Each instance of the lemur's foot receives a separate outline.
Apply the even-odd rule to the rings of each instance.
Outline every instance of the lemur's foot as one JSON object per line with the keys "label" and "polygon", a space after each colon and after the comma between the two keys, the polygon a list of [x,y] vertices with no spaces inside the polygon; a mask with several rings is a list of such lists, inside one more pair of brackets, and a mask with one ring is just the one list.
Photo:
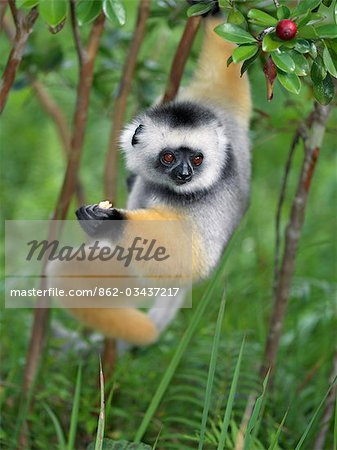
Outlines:
{"label": "lemur's foot", "polygon": [[123,220],[124,218],[121,212],[114,208],[100,208],[98,204],[94,204],[92,205],[82,206],[76,211],[76,215],[79,221],[82,228],[89,236],[94,237],[109,237],[107,231],[109,227],[106,221],[113,220]]}

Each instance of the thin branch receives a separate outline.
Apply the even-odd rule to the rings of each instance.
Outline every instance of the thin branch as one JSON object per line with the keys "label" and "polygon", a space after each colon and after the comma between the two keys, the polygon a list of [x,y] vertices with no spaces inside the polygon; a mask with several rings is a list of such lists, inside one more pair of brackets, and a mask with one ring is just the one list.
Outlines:
{"label": "thin branch", "polygon": [[11,8],[16,28],[16,34],[13,46],[8,59],[2,78],[0,89],[0,114],[1,114],[6,104],[9,92],[14,82],[16,74],[22,59],[27,40],[33,28],[33,26],[38,16],[38,12],[36,8],[34,8],[24,17],[21,11],[17,11],[13,1],[9,0],[9,4]]}
{"label": "thin branch", "polygon": [[292,164],[293,157],[298,144],[301,137],[303,137],[305,132],[301,124],[296,131],[289,151],[287,159],[283,176],[281,188],[278,202],[277,207],[275,225],[275,232],[276,236],[275,243],[274,271],[273,291],[275,295],[275,291],[279,274],[280,248],[281,241],[280,234],[280,225],[282,209],[285,198],[286,191],[288,179],[290,171]]}
{"label": "thin branch", "polygon": [[16,7],[15,2],[14,0],[8,0],[8,2],[12,15],[15,26],[18,31],[19,31],[22,20],[19,20],[20,14],[22,18],[22,11],[18,11]]}
{"label": "thin branch", "polygon": [[178,91],[183,73],[186,63],[189,54],[196,34],[200,25],[201,21],[201,16],[195,16],[188,19],[182,36],[179,44],[172,64],[170,73],[168,81],[162,102],[164,103],[170,101],[174,99]]}
{"label": "thin branch", "polygon": [[333,385],[327,397],[325,402],[325,406],[322,417],[320,422],[319,431],[314,446],[314,450],[323,450],[327,448],[325,445],[330,426],[335,404],[337,389],[336,379],[337,375],[337,349],[336,349],[333,360],[331,372],[329,379],[331,385],[332,383]]}
{"label": "thin branch", "polygon": [[323,358],[321,357],[313,366],[306,375],[302,382],[299,385],[296,389],[296,396],[311,382],[314,377],[321,367],[322,366]]}
{"label": "thin branch", "polygon": [[150,5],[150,0],[142,0],[139,5],[138,10],[137,22],[128,54],[124,66],[117,97],[115,101],[114,110],[112,120],[112,125],[109,140],[109,144],[105,166],[104,181],[105,195],[110,201],[114,202],[116,194],[117,162],[119,139],[120,132],[123,125],[127,104],[127,99],[130,92],[137,61],[139,51],[145,35],[146,26],[146,22],[149,15]]}
{"label": "thin branch", "polygon": [[[68,158],[71,151],[71,134],[66,120],[60,107],[50,95],[45,87],[42,82],[37,80],[33,80],[31,84],[41,105],[52,120],[55,125],[57,131],[65,154]],[[79,180],[77,178],[75,186],[75,193],[77,198],[77,202],[80,207],[85,203],[83,189]]]}
{"label": "thin branch", "polygon": [[[69,156],[67,169],[52,218],[53,219],[65,219],[74,190],[82,152],[89,105],[89,98],[92,85],[94,64],[98,49],[100,40],[104,27],[105,16],[102,12],[94,22],[89,39],[87,49],[87,58],[82,68],[80,69],[76,104],[74,115],[73,132],[71,143],[71,150]],[[47,325],[50,311],[47,307],[49,304],[49,298],[40,298],[34,315],[34,319],[26,361],[23,386],[23,397],[29,399],[32,388],[37,372],[41,356],[45,343]],[[48,240],[55,235],[54,221],[52,220],[50,226]],[[22,423],[20,438],[20,442],[25,442],[25,427]],[[41,285],[41,289],[45,289],[46,278],[43,269]]]}
{"label": "thin branch", "polygon": [[73,134],[71,142],[71,151],[65,175],[55,211],[53,215],[53,219],[65,219],[75,187],[75,179],[74,175],[78,173],[79,166],[83,148],[84,138],[88,112],[90,94],[93,78],[93,74],[94,64],[104,26],[105,17],[103,13],[100,13],[93,25],[89,39],[86,52],[87,56],[82,67],[80,69],[79,84],[78,84],[76,105],[73,124]]}
{"label": "thin branch", "polygon": [[274,291],[274,302],[273,307],[263,361],[260,372],[261,377],[263,380],[270,367],[273,371],[275,364],[284,320],[287,308],[293,274],[295,266],[296,255],[305,216],[305,210],[312,178],[316,165],[321,145],[324,137],[326,124],[331,110],[331,106],[323,106],[315,103],[314,109],[312,113],[309,117],[310,125],[308,132],[308,137],[304,142],[304,158],[295,197],[292,204],[289,222],[286,228],[284,251],[281,265]]}
{"label": "thin branch", "polygon": [[75,8],[76,7],[75,2],[75,0],[70,0],[70,9],[71,23],[74,41],[78,57],[80,67],[82,67],[86,56],[86,52],[84,48],[83,47],[79,31],[78,26]]}

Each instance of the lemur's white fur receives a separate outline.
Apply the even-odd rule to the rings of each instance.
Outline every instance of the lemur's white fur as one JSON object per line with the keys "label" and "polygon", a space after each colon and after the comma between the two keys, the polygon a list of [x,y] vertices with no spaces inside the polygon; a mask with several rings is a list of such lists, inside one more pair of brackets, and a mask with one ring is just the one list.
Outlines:
{"label": "lemur's white fur", "polygon": [[[194,128],[176,128],[174,129],[166,124],[159,123],[145,115],[143,115],[126,128],[121,137],[121,145],[126,157],[127,168],[132,172],[140,175],[150,181],[169,186],[178,192],[183,193],[194,192],[197,190],[209,188],[220,175],[226,160],[226,148],[228,141],[223,124],[217,122]],[[203,170],[200,176],[195,178],[190,182],[179,186],[173,183],[167,178],[160,175],[153,165],[153,160],[158,158],[159,151],[164,148],[177,148],[180,146],[184,146],[189,148],[202,150],[205,156],[203,163]],[[133,134],[140,123],[144,126],[144,130],[140,135],[136,153],[134,148],[131,144]]]}

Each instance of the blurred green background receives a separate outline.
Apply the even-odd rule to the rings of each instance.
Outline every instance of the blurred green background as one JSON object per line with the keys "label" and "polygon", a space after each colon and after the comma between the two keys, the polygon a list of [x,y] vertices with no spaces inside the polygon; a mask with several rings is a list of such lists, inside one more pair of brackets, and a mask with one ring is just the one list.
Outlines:
{"label": "blurred green background", "polygon": [[[275,214],[284,168],[293,134],[298,124],[312,109],[311,88],[303,86],[300,96],[290,95],[277,85],[272,103],[266,101],[265,82],[261,68],[257,63],[249,73],[254,106],[251,132],[253,169],[251,205],[240,227],[227,264],[227,300],[219,362],[216,373],[216,388],[211,406],[211,421],[206,448],[215,448],[216,436],[242,337],[248,336],[231,429],[233,433],[239,424],[250,390],[259,386],[257,369],[266,337],[271,301],[275,232]],[[281,442],[282,448],[292,449],[327,390],[336,340],[336,263],[337,259],[336,168],[337,113],[335,107],[327,129],[311,189],[286,321],[281,343],[273,392],[268,398],[260,440],[266,446],[290,404],[286,427]],[[77,72],[76,58],[69,24],[56,36],[51,35],[42,21],[38,21],[29,42],[26,54],[1,120],[1,191],[4,219],[36,220],[48,219],[55,205],[65,169],[65,158],[54,124],[42,109],[29,80],[37,76],[57,102],[70,123],[74,107]],[[81,362],[83,370],[77,449],[85,448],[95,435],[99,396],[96,380],[98,375],[98,356],[101,346],[99,336],[92,337],[64,311],[54,310],[50,327],[48,344],[37,381],[34,408],[29,413],[31,449],[57,448],[54,424],[46,409],[51,408],[65,430],[69,424],[77,369]],[[176,373],[145,439],[152,444],[162,426],[158,448],[194,448],[200,420],[211,345],[223,286],[218,285],[212,303]],[[97,60],[80,175],[88,204],[103,200],[103,174],[114,100],[134,24],[137,2],[125,2],[128,22],[121,29],[107,22]],[[131,439],[192,314],[192,310],[181,310],[174,323],[155,345],[126,354],[119,359],[113,380],[107,383],[107,393],[113,388],[112,403],[107,412],[106,437]],[[184,26],[185,15],[177,10],[173,2],[155,2],[152,12],[128,102],[128,120],[141,109],[150,105],[164,90],[171,61]],[[1,350],[2,372],[1,396],[3,415],[0,435],[3,448],[14,448],[17,420],[20,413],[20,391],[33,314],[32,310],[3,310],[1,314],[2,342]],[[304,151],[299,145],[291,172],[282,222],[284,231]],[[125,174],[121,157],[118,172],[118,206],[124,206],[126,201]],[[200,45],[200,35],[195,43],[185,71],[183,83],[189,83]],[[0,39],[1,69],[5,63],[9,48],[7,37],[3,33]],[[193,303],[197,305],[207,282],[193,291]],[[319,425],[317,421],[304,448],[310,450]],[[73,219],[76,205],[73,201],[67,218]],[[63,331],[74,331],[73,335],[62,336]],[[332,446],[332,425],[328,444]],[[89,27],[83,27],[84,36]]]}

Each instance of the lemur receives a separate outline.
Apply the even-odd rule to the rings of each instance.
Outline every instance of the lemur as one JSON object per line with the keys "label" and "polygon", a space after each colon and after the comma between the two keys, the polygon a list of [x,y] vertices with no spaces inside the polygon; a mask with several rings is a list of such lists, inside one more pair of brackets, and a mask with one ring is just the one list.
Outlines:
{"label": "lemur", "polygon": [[[123,131],[121,137],[121,146],[125,156],[127,168],[133,176],[126,209],[100,208],[98,204],[80,207],[76,213],[84,230],[92,237],[98,236],[97,221],[119,220],[122,228],[141,220],[165,220],[173,218],[188,218],[193,225],[192,240],[193,281],[205,279],[217,265],[230,238],[248,206],[250,186],[250,146],[248,133],[251,110],[250,88],[247,76],[240,76],[240,66],[232,63],[228,68],[226,62],[235,46],[222,40],[213,30],[223,19],[215,15],[204,18],[204,40],[196,71],[188,87],[181,89],[175,100],[165,104],[157,104],[135,118]],[[172,320],[184,300],[183,289],[181,295],[164,307],[155,302],[147,313],[131,307],[115,308],[72,308],[71,313],[87,325],[109,336],[137,345],[151,344]],[[49,275],[56,277],[60,266],[54,264],[48,270]]]}

